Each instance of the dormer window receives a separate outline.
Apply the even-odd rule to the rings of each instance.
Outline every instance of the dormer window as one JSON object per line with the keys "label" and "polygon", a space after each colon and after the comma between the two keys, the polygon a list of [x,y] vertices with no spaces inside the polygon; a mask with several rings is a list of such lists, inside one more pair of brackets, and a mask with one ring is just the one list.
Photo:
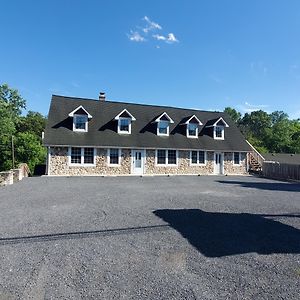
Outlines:
{"label": "dormer window", "polygon": [[84,132],[88,132],[88,119],[90,119],[93,117],[82,107],[84,106],[80,106],[78,107],[70,113],[69,112],[69,117],[72,117],[73,119],[73,131]]}
{"label": "dormer window", "polygon": [[80,131],[87,132],[88,123],[88,119],[87,115],[74,115],[73,118],[73,130],[76,131]]}
{"label": "dormer window", "polygon": [[120,134],[131,134],[131,123],[136,120],[134,116],[126,109],[123,110],[123,111],[118,114],[115,118],[118,122],[118,128],[117,132]]}
{"label": "dormer window", "polygon": [[198,138],[199,126],[200,125],[202,125],[202,122],[194,115],[190,117],[184,124],[186,124],[186,134],[188,138]]}
{"label": "dormer window", "polygon": [[229,127],[229,126],[221,116],[220,118],[211,120],[207,123],[206,127],[210,127],[213,128],[213,138],[216,140],[224,140],[225,136],[225,127]]}
{"label": "dormer window", "polygon": [[155,121],[157,124],[157,135],[160,136],[169,136],[169,125],[170,123],[174,123],[174,121],[170,118],[166,112],[163,113],[163,114],[158,117]]}

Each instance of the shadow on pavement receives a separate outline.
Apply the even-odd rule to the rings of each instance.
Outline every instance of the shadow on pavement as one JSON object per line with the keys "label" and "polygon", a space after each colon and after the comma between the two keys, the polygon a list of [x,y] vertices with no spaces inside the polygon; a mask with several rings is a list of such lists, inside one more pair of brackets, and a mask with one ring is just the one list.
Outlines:
{"label": "shadow on pavement", "polygon": [[[268,215],[259,215],[243,213],[240,214],[228,213],[206,212],[198,209],[165,209],[153,211],[154,214],[166,222],[188,240],[191,245],[204,255],[208,257],[218,257],[255,252],[259,254],[285,253],[300,254],[300,231],[293,227],[271,219],[266,218]],[[283,217],[299,217],[299,215],[277,215]]]}
{"label": "shadow on pavement", "polygon": [[253,188],[265,190],[270,190],[292,192],[300,192],[300,185],[299,183],[277,182],[257,182],[237,181],[232,181],[218,180],[217,182],[224,184],[239,185],[242,187],[249,188]]}

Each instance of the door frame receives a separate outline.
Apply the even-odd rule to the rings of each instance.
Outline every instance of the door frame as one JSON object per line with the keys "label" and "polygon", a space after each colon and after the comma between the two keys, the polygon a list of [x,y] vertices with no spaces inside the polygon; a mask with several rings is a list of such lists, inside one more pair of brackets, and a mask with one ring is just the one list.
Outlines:
{"label": "door frame", "polygon": [[[145,159],[146,157],[145,152],[146,154],[145,149],[132,149],[131,152],[131,174],[134,175],[141,175],[145,174]],[[141,152],[141,173],[137,173],[136,174],[134,165],[135,163],[135,153],[137,152]]]}
{"label": "door frame", "polygon": [[[224,173],[224,152],[215,151],[214,154],[214,174],[217,175],[223,175]],[[221,164],[220,168],[217,168],[218,165],[216,163],[216,155],[219,154],[220,156],[220,161],[221,159],[220,166]]]}

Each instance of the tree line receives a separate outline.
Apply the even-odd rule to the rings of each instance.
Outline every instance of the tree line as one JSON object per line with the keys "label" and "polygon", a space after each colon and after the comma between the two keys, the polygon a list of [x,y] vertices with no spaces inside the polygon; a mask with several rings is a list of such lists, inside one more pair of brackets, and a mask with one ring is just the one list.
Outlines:
{"label": "tree line", "polygon": [[[26,115],[21,115],[26,108],[26,100],[19,94],[17,90],[10,87],[5,83],[0,86],[0,171],[7,170],[18,166],[18,164],[26,162],[29,166],[32,173],[36,165],[45,163],[46,157],[46,150],[42,143],[42,132],[44,131],[46,123],[46,117],[38,112],[28,111]],[[294,120],[289,119],[288,115],[282,111],[276,111],[269,113],[261,110],[248,113],[242,114],[233,108],[227,106],[224,110],[237,125],[247,140],[262,153],[272,152],[283,153],[300,153],[300,119]]]}
{"label": "tree line", "polygon": [[26,115],[22,115],[22,111],[26,109],[26,100],[22,98],[16,89],[11,88],[6,84],[2,84],[0,87],[0,171],[8,170],[17,167],[19,163],[27,163],[32,173],[36,165],[45,163],[46,151],[42,144],[42,132],[44,131],[47,118],[38,112],[28,111]]}
{"label": "tree line", "polygon": [[261,153],[300,153],[300,119],[293,120],[289,119],[289,115],[282,111],[275,111],[271,113],[268,113],[262,110],[254,111],[250,113],[246,113],[242,116],[240,112],[230,107],[226,107],[224,110],[237,125],[247,140]]}

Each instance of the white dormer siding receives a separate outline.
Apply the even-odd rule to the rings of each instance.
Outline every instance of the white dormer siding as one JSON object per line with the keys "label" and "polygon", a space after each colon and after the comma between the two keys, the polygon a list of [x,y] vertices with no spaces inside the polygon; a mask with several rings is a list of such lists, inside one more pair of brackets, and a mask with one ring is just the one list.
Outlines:
{"label": "white dormer siding", "polygon": [[131,134],[131,129],[132,121],[134,121],[136,120],[134,116],[126,109],[125,109],[119,113],[114,119],[118,121],[118,125],[117,132],[120,134]]}
{"label": "white dormer siding", "polygon": [[194,115],[193,115],[185,122],[186,126],[186,136],[189,138],[198,138],[199,132],[199,125],[203,125],[201,121]]}
{"label": "white dormer siding", "polygon": [[160,136],[169,136],[169,130],[170,132],[169,125],[170,123],[174,123],[174,122],[165,111],[164,113],[159,116],[155,121],[157,124],[157,135]]}
{"label": "white dormer siding", "polygon": [[78,132],[88,132],[88,119],[91,119],[92,117],[88,112],[81,104],[80,106],[75,109],[71,112],[69,113],[69,117],[72,117],[73,119],[73,131]]}
{"label": "white dormer siding", "polygon": [[229,127],[229,126],[222,117],[220,117],[211,125],[205,127],[212,127],[213,129],[213,138],[216,140],[224,140],[225,138],[225,127]]}

